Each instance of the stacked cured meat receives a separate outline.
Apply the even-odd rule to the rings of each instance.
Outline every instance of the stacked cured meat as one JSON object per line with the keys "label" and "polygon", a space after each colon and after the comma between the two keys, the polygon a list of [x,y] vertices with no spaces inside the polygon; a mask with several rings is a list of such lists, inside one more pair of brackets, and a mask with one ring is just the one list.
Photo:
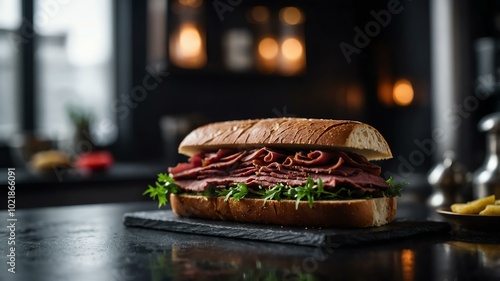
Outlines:
{"label": "stacked cured meat", "polygon": [[232,149],[220,149],[215,152],[197,154],[188,159],[189,163],[182,163],[173,168],[169,168],[169,172],[173,176],[175,183],[187,190],[201,192],[212,185],[222,189],[237,183],[245,183],[250,187],[254,186],[271,187],[279,183],[291,186],[303,186],[309,178],[316,180],[321,179],[325,189],[334,189],[340,187],[350,187],[365,192],[374,192],[387,189],[389,184],[380,176],[381,168],[370,162],[363,156],[353,153],[338,151],[322,150],[290,152],[265,147],[257,149],[240,151]]}

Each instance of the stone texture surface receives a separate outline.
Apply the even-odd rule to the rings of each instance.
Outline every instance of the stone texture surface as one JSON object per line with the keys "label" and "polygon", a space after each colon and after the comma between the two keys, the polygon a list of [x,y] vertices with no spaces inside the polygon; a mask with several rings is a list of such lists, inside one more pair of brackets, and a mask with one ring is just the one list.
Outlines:
{"label": "stone texture surface", "polygon": [[184,233],[206,235],[230,238],[236,238],[260,241],[274,242],[310,246],[320,246],[333,243],[340,245],[349,245],[403,238],[424,234],[436,233],[450,231],[449,223],[430,221],[415,221],[397,220],[387,226],[361,229],[328,229],[297,227],[289,227],[273,225],[266,225],[220,221],[184,218],[179,217],[170,211],[151,211],[127,213],[123,216],[123,221],[126,226],[138,227]]}

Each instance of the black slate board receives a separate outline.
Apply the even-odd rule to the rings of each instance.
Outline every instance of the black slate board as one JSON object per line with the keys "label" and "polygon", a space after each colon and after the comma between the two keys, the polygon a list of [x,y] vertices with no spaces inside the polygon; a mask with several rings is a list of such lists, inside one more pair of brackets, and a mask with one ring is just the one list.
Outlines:
{"label": "black slate board", "polygon": [[351,245],[393,239],[404,238],[427,233],[448,232],[451,228],[448,223],[431,221],[412,221],[396,220],[388,225],[379,227],[360,229],[345,229],[292,227],[243,223],[185,218],[178,217],[171,211],[149,211],[143,212],[126,213],[123,217],[123,222],[126,226],[147,228],[168,231],[207,235],[231,238],[235,238],[311,246],[320,246],[328,244]]}

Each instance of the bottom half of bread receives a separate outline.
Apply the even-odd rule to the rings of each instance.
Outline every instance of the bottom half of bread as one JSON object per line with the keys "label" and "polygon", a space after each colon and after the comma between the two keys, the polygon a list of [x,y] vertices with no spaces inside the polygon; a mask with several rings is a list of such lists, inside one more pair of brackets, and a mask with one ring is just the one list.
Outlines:
{"label": "bottom half of bread", "polygon": [[282,201],[245,198],[235,201],[231,198],[225,202],[225,197],[209,197],[183,194],[179,195],[171,194],[170,197],[172,209],[178,216],[196,218],[266,224],[298,226],[347,228],[360,228],[385,225],[393,221],[396,213],[397,205],[397,198],[387,197],[368,199],[344,200],[316,200],[311,209],[307,201],[300,201],[297,209],[295,200],[280,200]]}

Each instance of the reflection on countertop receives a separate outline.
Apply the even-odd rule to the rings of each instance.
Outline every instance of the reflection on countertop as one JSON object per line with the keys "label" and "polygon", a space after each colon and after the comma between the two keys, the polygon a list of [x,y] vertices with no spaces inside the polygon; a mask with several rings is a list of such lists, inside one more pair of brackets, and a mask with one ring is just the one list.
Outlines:
{"label": "reflection on countertop", "polygon": [[[429,235],[354,246],[334,246],[312,247],[234,239],[125,227],[122,222],[123,213],[158,209],[154,202],[137,202],[133,203],[105,204],[43,208],[17,211],[16,246],[16,276],[23,280],[32,280],[35,275],[38,280],[254,280],[499,280],[500,241],[495,234],[490,234],[490,240],[482,239],[480,233],[464,238],[453,232]],[[416,206],[402,203],[399,218],[418,219],[426,215],[423,209],[411,212]],[[8,272],[4,269],[0,274],[0,280],[8,280]],[[4,227],[0,232],[1,237],[8,237],[8,230]],[[0,220],[6,221],[7,213],[1,212]]]}

